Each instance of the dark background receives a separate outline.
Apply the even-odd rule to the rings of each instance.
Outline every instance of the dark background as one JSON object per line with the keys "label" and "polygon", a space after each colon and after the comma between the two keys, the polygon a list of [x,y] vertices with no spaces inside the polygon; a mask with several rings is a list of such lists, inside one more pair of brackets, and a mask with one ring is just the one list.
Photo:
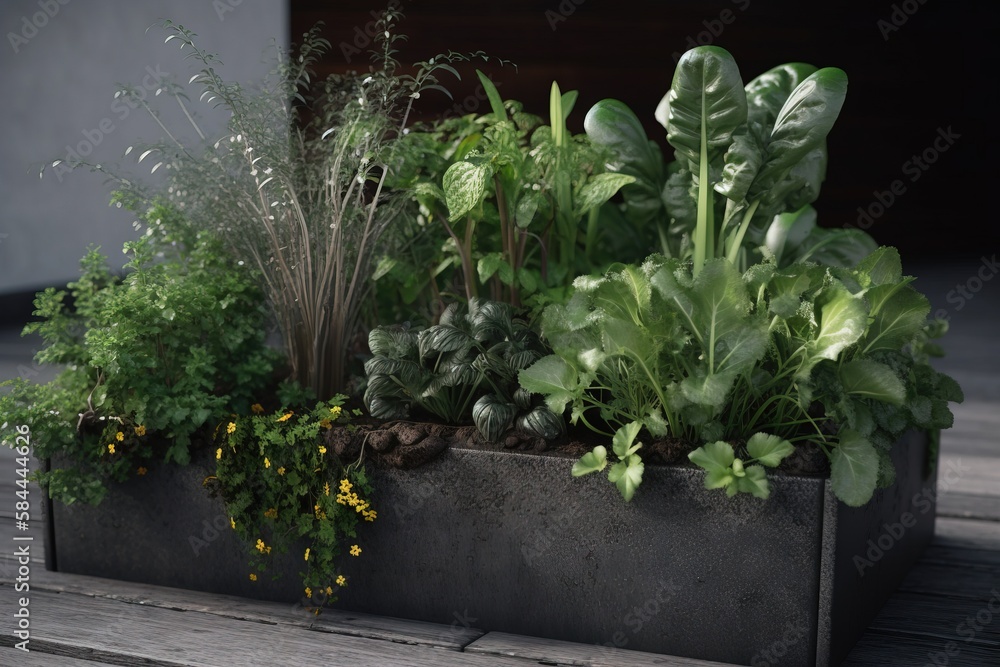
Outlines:
{"label": "dark background", "polygon": [[[632,0],[515,0],[502,3],[399,0],[406,17],[399,29],[410,38],[398,55],[401,62],[410,63],[450,49],[461,52],[483,50],[493,57],[512,60],[518,68],[485,65],[504,98],[524,101],[526,110],[547,118],[549,86],[555,78],[563,91],[578,89],[580,96],[569,122],[571,132],[582,132],[583,117],[591,105],[606,96],[624,100],[646,124],[648,134],[667,149],[663,130],[652,117],[655,106],[670,86],[676,55],[699,42],[722,46],[734,55],[745,81],[778,64],[793,61],[844,68],[850,80],[848,98],[829,139],[830,158],[826,182],[816,205],[821,226],[858,225],[858,207],[879,212],[878,192],[895,200],[867,228],[879,243],[899,247],[905,263],[961,262],[997,252],[998,240],[995,218],[987,214],[995,173],[987,158],[995,149],[995,132],[987,130],[987,114],[994,123],[996,73],[994,8],[991,2],[926,0],[819,3],[734,0],[659,2]],[[293,0],[291,4],[291,41],[321,19],[333,47],[322,68],[327,72],[366,68],[368,54],[352,52],[379,5],[359,0]],[[477,82],[472,66],[461,68],[463,82],[447,82],[459,104],[473,92]],[[426,113],[449,111],[455,103],[429,93],[421,102]],[[903,165],[929,148],[936,161],[918,174]],[[960,137],[942,154],[933,149],[936,136],[949,128]]]}

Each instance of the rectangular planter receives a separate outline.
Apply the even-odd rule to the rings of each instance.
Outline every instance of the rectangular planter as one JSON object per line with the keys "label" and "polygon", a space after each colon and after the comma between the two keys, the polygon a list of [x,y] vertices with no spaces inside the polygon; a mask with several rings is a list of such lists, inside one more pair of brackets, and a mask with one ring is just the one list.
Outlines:
{"label": "rectangular planter", "polygon": [[[838,665],[934,535],[936,473],[928,474],[928,440],[913,432],[894,448],[898,480],[861,509],[848,508],[834,498],[827,479],[772,474],[772,495],[767,501],[703,489],[703,473],[690,467],[647,466],[641,488],[631,503],[624,503],[613,486],[600,476],[572,479],[566,458],[453,448],[418,470],[379,469],[374,473],[376,522],[359,529],[363,558],[344,558],[344,572],[351,582],[335,606],[348,610],[747,665]],[[230,530],[221,502],[202,493],[201,480],[214,469],[209,459],[185,468],[165,468],[115,488],[100,508],[53,506],[54,566],[64,571],[282,601],[300,599],[301,555],[289,554],[277,566],[286,573],[280,581],[248,579],[244,548]]]}

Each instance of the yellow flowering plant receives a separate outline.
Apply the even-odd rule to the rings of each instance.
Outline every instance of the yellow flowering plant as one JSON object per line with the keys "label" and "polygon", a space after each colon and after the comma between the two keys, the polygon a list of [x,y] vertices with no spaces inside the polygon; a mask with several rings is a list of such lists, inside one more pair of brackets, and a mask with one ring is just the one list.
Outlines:
{"label": "yellow flowering plant", "polygon": [[340,554],[348,548],[352,556],[360,556],[357,531],[358,523],[375,521],[377,513],[370,503],[371,486],[360,459],[343,462],[326,442],[325,435],[333,428],[353,428],[349,420],[360,412],[344,409],[345,396],[337,395],[331,400],[319,403],[311,410],[281,408],[273,412],[255,408],[250,415],[228,418],[216,432],[216,474],[212,483],[225,502],[232,527],[248,545],[249,571],[258,574],[267,571],[273,552],[282,554],[292,548],[299,549],[305,569],[301,573],[303,589],[316,593],[311,602],[316,608],[336,599],[336,590],[347,583],[337,566]]}

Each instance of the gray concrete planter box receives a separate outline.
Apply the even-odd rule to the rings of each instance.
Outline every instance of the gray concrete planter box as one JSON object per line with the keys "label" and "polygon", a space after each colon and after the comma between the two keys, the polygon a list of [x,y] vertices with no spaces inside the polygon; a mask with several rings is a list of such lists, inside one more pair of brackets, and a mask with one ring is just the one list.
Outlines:
{"label": "gray concrete planter box", "polygon": [[[364,557],[343,561],[351,584],[341,592],[340,608],[440,623],[749,665],[838,665],[934,535],[936,474],[928,474],[928,442],[922,434],[912,434],[895,448],[898,482],[858,510],[836,502],[824,478],[773,475],[769,501],[704,490],[701,471],[689,467],[647,466],[641,488],[631,503],[623,503],[612,484],[597,476],[575,479],[569,475],[571,459],[452,448],[434,462],[413,471],[377,470],[373,503],[380,519],[358,534]],[[54,539],[48,547],[59,570],[274,600],[298,601],[301,555],[290,553],[279,566],[286,573],[281,581],[248,581],[244,548],[230,530],[220,501],[205,497],[200,484],[213,468],[209,459],[185,468],[164,469],[115,488],[101,508],[55,506],[51,514]]]}

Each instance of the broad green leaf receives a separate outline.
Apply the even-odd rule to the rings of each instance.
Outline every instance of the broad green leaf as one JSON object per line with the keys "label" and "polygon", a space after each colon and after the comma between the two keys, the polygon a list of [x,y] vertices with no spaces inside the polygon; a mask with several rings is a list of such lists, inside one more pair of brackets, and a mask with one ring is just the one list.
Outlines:
{"label": "broad green leaf", "polygon": [[495,274],[497,274],[501,282],[506,285],[510,285],[513,281],[514,273],[512,268],[499,252],[495,252],[482,257],[477,264],[477,271],[481,282],[485,283]]}
{"label": "broad green leaf", "polygon": [[547,406],[553,413],[560,415],[564,412],[567,404],[575,400],[583,390],[579,385],[579,377],[576,369],[561,358],[555,355],[549,355],[541,359],[530,367],[519,372],[518,379],[521,386],[531,392],[541,394],[545,397]]}
{"label": "broad green leaf", "polygon": [[751,80],[745,87],[748,109],[748,122],[756,125],[765,132],[764,136],[770,135],[776,119],[789,96],[805,79],[817,70],[814,66],[803,63],[787,63],[773,68]]}
{"label": "broad green leaf", "polygon": [[730,443],[722,441],[715,442],[706,444],[692,451],[688,456],[690,461],[709,472],[729,472],[736,455]]}
{"label": "broad green leaf", "polygon": [[487,441],[493,443],[498,442],[511,426],[518,411],[517,406],[504,400],[493,394],[488,394],[479,398],[474,405],[472,413],[474,423],[479,431]]}
{"label": "broad green leaf", "polygon": [[804,242],[789,255],[789,260],[797,262],[802,261],[814,262],[823,266],[851,268],[856,266],[871,254],[878,246],[868,233],[858,229],[829,229],[817,227],[813,229]]}
{"label": "broad green leaf", "polygon": [[896,284],[903,280],[901,259],[897,249],[883,246],[877,249],[856,265],[855,275],[862,286],[866,287],[892,284]]}
{"label": "broad green leaf", "polygon": [[630,501],[634,495],[636,490],[641,483],[644,470],[644,465],[638,455],[631,455],[625,461],[621,461],[613,465],[609,473],[609,480],[615,483],[625,501]]}
{"label": "broad green leaf", "polygon": [[573,465],[571,473],[575,478],[583,475],[602,470],[607,466],[607,451],[605,447],[598,445],[592,451],[585,454]]}
{"label": "broad green leaf", "polygon": [[641,423],[633,421],[626,425],[619,428],[615,433],[613,437],[613,450],[618,457],[622,459],[633,453],[641,447],[641,442],[633,446],[634,440],[642,427]]}
{"label": "broad green leaf", "polygon": [[816,337],[807,344],[809,354],[814,359],[828,359],[835,360],[843,350],[857,341],[865,331],[867,324],[867,309],[864,302],[858,296],[852,295],[840,282],[833,282],[824,289],[816,300],[818,308],[819,326]]}
{"label": "broad green leaf", "polygon": [[737,479],[734,486],[738,492],[750,493],[754,496],[763,499],[769,498],[770,490],[765,469],[761,466],[757,465],[753,465],[745,468],[745,474]]}
{"label": "broad green leaf", "polygon": [[[880,303],[873,320],[862,342],[862,347],[866,355],[880,349],[897,350],[914,339],[923,327],[930,308],[927,298],[907,284],[900,289],[892,285],[881,285],[869,290],[867,295],[871,301]],[[893,294],[884,300],[878,299],[881,291],[889,291]]]}
{"label": "broad green leaf", "polygon": [[760,464],[770,467],[775,467],[780,464],[783,459],[794,452],[794,446],[788,441],[778,436],[757,432],[747,442],[747,449],[751,457],[757,460]]}
{"label": "broad green leaf", "polygon": [[724,49],[713,46],[700,46],[686,52],[677,63],[671,87],[664,102],[668,143],[690,161],[693,171],[700,165],[703,145],[709,160],[713,161],[727,149],[731,142],[733,132],[747,121],[746,96],[738,68],[732,56]]}
{"label": "broad green leaf", "polygon": [[522,267],[517,270],[516,275],[517,280],[524,294],[530,294],[535,292],[538,288],[539,279],[533,271],[525,267]]}
{"label": "broad green leaf", "polygon": [[811,151],[822,145],[838,116],[843,105],[847,88],[847,76],[842,70],[835,68],[823,68],[810,75],[794,89],[783,105],[775,120],[766,150],[766,158],[751,187],[747,198],[756,198],[782,180],[788,172]]}
{"label": "broad green leaf", "polygon": [[765,245],[774,256],[778,265],[782,267],[791,262],[783,261],[787,247],[789,256],[799,247],[800,247],[816,226],[817,215],[815,209],[811,206],[806,206],[796,211],[786,212],[775,216],[767,230],[765,238]]}
{"label": "broad green leaf", "polygon": [[539,205],[542,200],[541,192],[531,191],[523,195],[519,201],[515,213],[515,224],[520,228],[527,228],[533,220]]}
{"label": "broad green leaf", "polygon": [[449,220],[454,221],[460,218],[479,204],[485,196],[489,180],[492,176],[492,170],[487,162],[477,162],[462,161],[454,164],[444,173],[443,184],[447,204],[449,211]]}
{"label": "broad green leaf", "polygon": [[626,174],[618,173],[604,173],[590,178],[580,190],[577,196],[577,213],[581,216],[589,211],[602,205],[618,192],[622,187],[635,181],[634,177]]}
{"label": "broad green leaf", "polygon": [[854,507],[860,507],[869,501],[875,491],[879,467],[878,455],[870,442],[859,434],[850,430],[843,430],[839,435],[839,443],[833,450],[831,456],[831,485],[836,496],[847,505]]}
{"label": "broad green leaf", "polygon": [[906,390],[904,384],[889,366],[870,359],[860,358],[849,362],[840,367],[839,376],[844,388],[847,393],[896,405],[902,405],[906,397]]}
{"label": "broad green leaf", "polygon": [[722,172],[722,179],[715,186],[715,191],[737,203],[744,201],[751,185],[761,166],[764,157],[763,150],[755,137],[749,133],[744,127],[733,133],[732,142],[724,156],[724,166]]}

